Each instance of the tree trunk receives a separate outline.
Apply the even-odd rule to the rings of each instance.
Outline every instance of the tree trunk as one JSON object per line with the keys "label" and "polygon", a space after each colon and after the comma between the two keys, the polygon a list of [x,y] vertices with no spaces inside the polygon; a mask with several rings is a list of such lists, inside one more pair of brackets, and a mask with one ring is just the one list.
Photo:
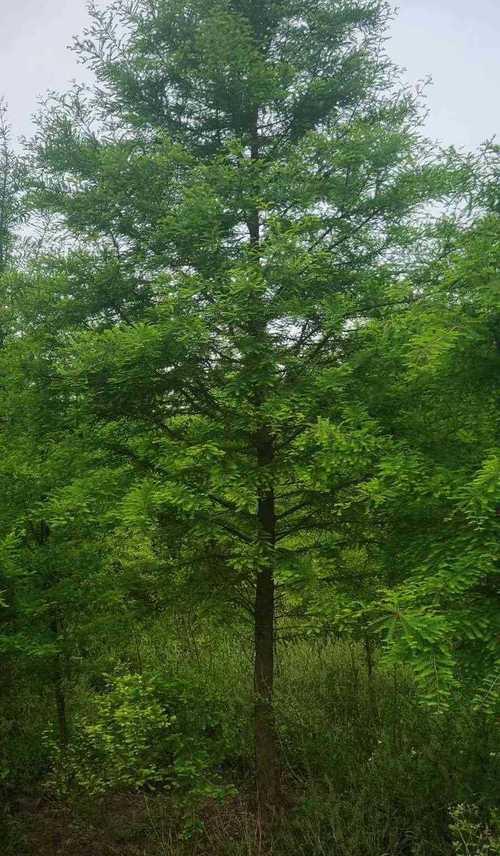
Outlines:
{"label": "tree trunk", "polygon": [[373,674],[373,654],[372,647],[373,643],[369,638],[365,637],[364,639],[364,643],[366,659],[367,672],[369,681],[371,681]]}
{"label": "tree trunk", "polygon": [[368,693],[369,701],[373,715],[378,720],[378,708],[374,680],[374,662],[373,655],[374,643],[372,639],[365,637],[364,641],[366,660],[368,683]]}
{"label": "tree trunk", "polygon": [[[255,740],[257,792],[259,812],[261,819],[272,817],[276,810],[280,788],[280,768],[278,742],[274,718],[273,702],[275,628],[274,624],[275,602],[274,561],[276,515],[273,490],[269,488],[263,491],[258,502],[258,521],[265,561],[257,576],[256,585],[255,615]],[[258,462],[263,466],[269,465],[273,459],[273,450],[272,439],[265,437],[257,443]]]}
{"label": "tree trunk", "polygon": [[[274,578],[276,527],[275,501],[270,470],[274,460],[274,447],[272,433],[268,426],[262,425],[254,437],[254,446],[261,478],[258,496],[257,523],[263,561],[257,573],[254,616],[254,638],[255,650],[254,673],[255,708],[255,747],[258,812],[262,827],[266,827],[276,812],[280,788],[280,764],[278,742],[273,709],[274,662],[275,644],[275,582]],[[260,211],[256,208],[248,213],[247,224],[250,244],[256,261],[260,262]],[[259,112],[257,107],[251,116],[249,131],[251,161],[258,161],[260,157],[260,145],[258,129]],[[266,341],[266,322],[261,320],[251,324],[250,331],[255,340],[262,342]],[[254,391],[254,404],[258,412],[264,403],[266,393],[257,386]]]}
{"label": "tree trunk", "polygon": [[[55,657],[53,677],[54,683],[54,694],[57,718],[58,730],[60,747],[63,751],[66,749],[68,741],[65,684],[65,674],[63,653],[59,652]],[[60,639],[60,622],[57,616],[54,616],[52,623],[52,630],[58,643]]]}
{"label": "tree trunk", "polygon": [[60,661],[58,657],[56,668],[54,685],[55,689],[55,699],[57,716],[59,739],[60,748],[64,751],[67,746],[67,726],[66,703],[64,684],[64,679],[62,673]]}

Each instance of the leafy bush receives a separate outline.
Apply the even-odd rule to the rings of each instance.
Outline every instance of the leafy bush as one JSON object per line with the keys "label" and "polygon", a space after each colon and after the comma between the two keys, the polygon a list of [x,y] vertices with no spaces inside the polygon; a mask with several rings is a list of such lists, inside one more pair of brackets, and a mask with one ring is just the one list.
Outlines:
{"label": "leafy bush", "polygon": [[496,831],[488,826],[482,825],[479,821],[479,813],[477,807],[461,803],[452,808],[450,813],[451,817],[450,830],[455,856],[500,856],[500,827],[495,821]]}
{"label": "leafy bush", "polygon": [[70,787],[74,787],[92,795],[123,788],[140,788],[164,782],[170,778],[177,736],[174,731],[175,717],[166,712],[156,695],[154,685],[142,676],[126,674],[110,680],[105,692],[95,696],[93,712],[77,714],[73,725],[71,742],[66,751],[53,747],[57,762],[51,782],[60,794]]}
{"label": "leafy bush", "polygon": [[165,681],[154,675],[125,674],[108,679],[104,692],[95,695],[91,711],[77,713],[74,719],[69,746],[64,751],[48,736],[55,763],[48,783],[60,796],[75,790],[91,795],[103,794],[111,791],[165,787],[217,797],[219,788],[206,780],[211,759],[203,738],[201,719],[209,731],[215,728],[213,716],[198,713],[198,729],[193,729],[193,723],[187,721],[191,691],[178,681]]}

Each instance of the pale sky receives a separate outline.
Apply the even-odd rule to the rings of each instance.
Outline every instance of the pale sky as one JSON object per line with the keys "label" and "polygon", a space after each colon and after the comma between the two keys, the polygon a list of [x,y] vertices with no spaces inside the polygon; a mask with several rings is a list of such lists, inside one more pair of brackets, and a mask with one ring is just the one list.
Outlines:
{"label": "pale sky", "polygon": [[[473,148],[500,131],[500,0],[400,0],[398,17],[392,28],[392,38],[388,45],[388,52],[397,63],[406,67],[407,82],[415,82],[431,75],[434,83],[428,91],[429,119],[427,125],[428,134],[444,143]],[[84,72],[73,54],[66,49],[74,34],[80,33],[87,19],[86,0],[0,0],[0,93],[8,100],[10,120],[15,136],[32,132],[31,116],[36,109],[38,97],[49,89],[64,90],[72,79],[82,79]]]}

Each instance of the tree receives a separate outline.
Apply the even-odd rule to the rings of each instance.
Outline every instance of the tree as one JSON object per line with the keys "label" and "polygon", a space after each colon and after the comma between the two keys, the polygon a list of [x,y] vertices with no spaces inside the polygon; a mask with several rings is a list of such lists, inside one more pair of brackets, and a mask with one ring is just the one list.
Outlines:
{"label": "tree", "polygon": [[14,239],[13,229],[18,223],[21,211],[19,198],[21,187],[22,170],[20,161],[11,148],[10,137],[10,131],[6,116],[7,109],[4,103],[0,98],[0,274],[5,270],[9,262]]}
{"label": "tree", "polygon": [[[385,592],[385,620],[390,633],[392,658],[409,660],[431,706],[447,707],[454,698],[490,712],[497,708],[499,699],[498,614],[498,554],[500,478],[498,443],[499,300],[498,287],[500,221],[494,205],[499,183],[490,179],[480,190],[480,201],[488,206],[468,229],[451,237],[446,255],[427,269],[426,300],[415,304],[405,315],[387,320],[384,331],[376,321],[363,331],[370,343],[359,366],[372,412],[401,441],[400,453],[380,462],[373,480],[364,486],[374,510],[374,524],[386,532],[380,539],[388,569],[398,560],[390,578],[393,587]],[[482,168],[495,164],[488,151]]]}
{"label": "tree", "polygon": [[388,8],[377,0],[313,3],[308,0],[142,0],[92,12],[94,24],[76,47],[98,77],[94,94],[78,89],[58,101],[43,115],[34,148],[38,172],[31,204],[60,217],[69,253],[55,263],[63,274],[52,282],[51,306],[74,297],[78,321],[60,331],[58,355],[53,365],[70,425],[134,465],[137,479],[122,501],[122,532],[138,532],[162,557],[165,570],[182,567],[196,589],[203,578],[252,611],[255,629],[255,702],[257,787],[261,811],[266,815],[278,804],[280,784],[278,743],[272,708],[277,591],[311,572],[326,543],[364,528],[367,496],[360,489],[397,440],[371,413],[364,384],[351,383],[369,318],[386,319],[417,299],[410,273],[421,268],[429,246],[438,254],[442,246],[426,207],[431,200],[443,201],[460,190],[464,174],[454,155],[438,154],[421,137],[418,97],[397,88],[397,74],[382,51]]}
{"label": "tree", "polygon": [[[101,635],[100,618],[105,611],[107,624],[113,626],[109,613],[111,604],[119,621],[121,609],[120,595],[106,574],[106,544],[113,498],[123,490],[122,480],[127,480],[127,468],[122,465],[114,469],[111,461],[99,469],[102,458],[80,441],[67,422],[61,385],[54,381],[52,371],[57,352],[57,339],[63,330],[61,324],[51,333],[53,317],[43,315],[43,289],[37,290],[33,270],[30,275],[11,272],[1,282],[4,340],[0,355],[0,406],[2,417],[0,436],[0,585],[3,595],[0,622],[0,651],[8,664],[31,673],[35,682],[40,675],[53,692],[60,744],[66,746],[69,731],[66,697],[82,649]],[[61,322],[61,306],[57,316]]]}

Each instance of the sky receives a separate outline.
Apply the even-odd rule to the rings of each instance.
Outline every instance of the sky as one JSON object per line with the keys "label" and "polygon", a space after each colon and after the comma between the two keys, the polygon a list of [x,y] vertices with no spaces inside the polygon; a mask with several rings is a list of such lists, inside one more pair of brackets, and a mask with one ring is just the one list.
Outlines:
{"label": "sky", "polygon": [[[500,0],[400,0],[398,16],[391,29],[392,37],[387,46],[390,56],[405,69],[404,77],[410,84],[432,76],[433,83],[427,92],[429,114],[427,134],[440,142],[473,149],[500,131]],[[33,131],[32,119],[39,97],[50,89],[64,91],[72,79],[84,79],[85,71],[67,48],[74,34],[80,33],[88,20],[85,0],[0,0],[0,92],[9,104],[9,117],[14,136],[29,135]]]}

